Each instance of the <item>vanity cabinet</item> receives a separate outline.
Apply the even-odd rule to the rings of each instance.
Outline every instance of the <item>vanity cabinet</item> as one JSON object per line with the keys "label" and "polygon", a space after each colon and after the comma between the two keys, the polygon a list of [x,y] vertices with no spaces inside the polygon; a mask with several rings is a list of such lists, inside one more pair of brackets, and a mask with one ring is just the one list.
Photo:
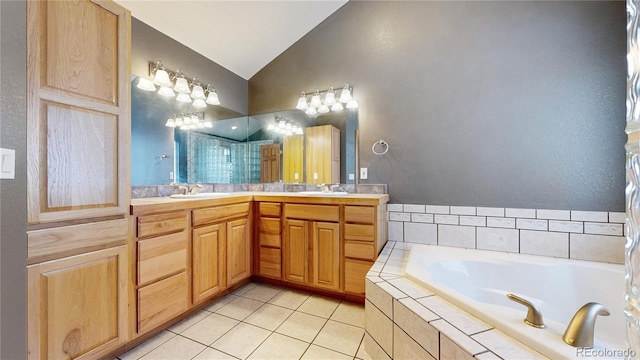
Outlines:
{"label": "vanity cabinet", "polygon": [[134,282],[135,310],[133,333],[139,335],[143,334],[172,319],[188,309],[189,305],[189,283],[188,258],[189,230],[188,211],[181,210],[136,217],[136,231],[137,237],[132,249],[132,258],[134,262],[135,284]]}
{"label": "vanity cabinet", "polygon": [[275,279],[282,279],[282,234],[281,207],[281,203],[261,202],[258,205],[259,218],[258,227],[258,244],[257,249],[258,253],[257,270],[258,275]]}
{"label": "vanity cabinet", "polygon": [[305,179],[306,183],[315,184],[336,184],[340,182],[340,130],[330,125],[310,127],[305,129],[305,159],[306,163],[305,168]]}
{"label": "vanity cabinet", "polygon": [[283,241],[283,265],[284,271],[283,280],[290,282],[312,286],[322,290],[341,291],[340,269],[341,257],[340,245],[339,206],[325,205],[284,204],[285,231]]}
{"label": "vanity cabinet", "polygon": [[209,298],[224,289],[225,285],[225,265],[224,258],[225,250],[226,228],[225,224],[215,224],[201,227],[193,230],[192,241],[192,301],[195,305]]}

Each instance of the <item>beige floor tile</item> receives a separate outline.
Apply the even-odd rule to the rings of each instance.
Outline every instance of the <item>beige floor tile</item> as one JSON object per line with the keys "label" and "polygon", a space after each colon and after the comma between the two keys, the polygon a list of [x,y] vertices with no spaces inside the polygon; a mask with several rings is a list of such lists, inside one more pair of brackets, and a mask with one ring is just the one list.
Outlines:
{"label": "beige floor tile", "polygon": [[347,360],[352,359],[352,357],[332,350],[317,346],[312,344],[307,350],[304,354],[301,359],[306,360]]}
{"label": "beige floor tile", "polygon": [[363,305],[342,301],[329,319],[333,320],[364,328],[365,321],[365,317],[364,306]]}
{"label": "beige floor tile", "polygon": [[310,294],[308,293],[287,289],[285,289],[279,293],[268,302],[272,304],[280,306],[295,310],[306,300],[309,298]]}
{"label": "beige floor tile", "polygon": [[282,291],[282,288],[265,284],[258,284],[253,288],[242,295],[244,297],[250,298],[258,301],[267,302],[275,296]]}
{"label": "beige floor tile", "polygon": [[265,304],[244,320],[244,322],[267,329],[273,331],[281,325],[293,312],[292,310],[269,304]]}
{"label": "beige floor tile", "polygon": [[334,350],[348,355],[355,356],[364,335],[364,329],[358,327],[329,320],[312,343],[314,344]]}
{"label": "beige floor tile", "polygon": [[286,336],[275,333],[272,333],[247,359],[282,360],[288,359],[295,360],[301,357],[309,345],[309,343],[305,342]]}
{"label": "beige floor tile", "polygon": [[213,313],[208,316],[181,333],[181,335],[206,345],[209,345],[215,341],[239,323],[239,321],[214,313]]}
{"label": "beige floor tile", "polygon": [[232,293],[233,295],[240,296],[244,294],[250,290],[257,286],[257,283],[249,283],[236,290]]}
{"label": "beige floor tile", "polygon": [[290,336],[303,341],[310,342],[315,338],[325,324],[327,320],[316,316],[299,312],[295,312],[275,331],[278,333]]}
{"label": "beige floor tile", "polygon": [[244,359],[252,353],[271,333],[270,331],[248,324],[240,323],[211,345],[211,347],[218,350],[242,359]]}
{"label": "beige floor tile", "polygon": [[138,359],[169,340],[176,336],[176,334],[165,330],[159,334],[143,343],[128,351],[124,354],[119,356],[119,359],[124,360],[131,360]]}
{"label": "beige floor tile", "polygon": [[155,349],[141,358],[141,360],[190,360],[206,348],[207,347],[194,341],[180,336],[176,336]]}
{"label": "beige floor tile", "polygon": [[167,329],[178,334],[182,332],[211,314],[210,312],[202,310],[193,314],[187,318],[176,324]]}
{"label": "beige floor tile", "polygon": [[203,352],[202,352],[192,359],[195,360],[236,360],[237,358],[219,351],[215,349],[207,347]]}
{"label": "beige floor tile", "polygon": [[265,303],[258,301],[242,297],[238,297],[223,307],[217,310],[216,313],[230,317],[237,320],[243,320],[253,313],[256,310],[261,307]]}
{"label": "beige floor tile", "polygon": [[338,306],[340,301],[335,299],[324,297],[316,295],[312,295],[297,309],[300,311],[325,318],[329,318]]}
{"label": "beige floor tile", "polygon": [[238,296],[231,294],[229,294],[216,300],[206,307],[204,309],[211,312],[214,312],[221,308],[230,302],[236,299]]}

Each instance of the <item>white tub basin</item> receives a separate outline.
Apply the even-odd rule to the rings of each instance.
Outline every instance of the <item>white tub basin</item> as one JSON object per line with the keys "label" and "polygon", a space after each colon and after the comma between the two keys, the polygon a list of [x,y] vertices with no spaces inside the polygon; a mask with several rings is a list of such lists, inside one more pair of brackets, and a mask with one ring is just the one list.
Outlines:
{"label": "white tub basin", "polygon": [[194,199],[211,198],[215,198],[223,196],[229,195],[229,193],[222,192],[218,192],[214,193],[212,192],[210,193],[186,194],[176,194],[170,195],[170,198],[185,199]]}
{"label": "white tub basin", "polygon": [[297,194],[306,195],[311,195],[330,196],[345,196],[350,194],[346,192],[332,192],[312,191],[303,191],[301,192],[297,192]]}

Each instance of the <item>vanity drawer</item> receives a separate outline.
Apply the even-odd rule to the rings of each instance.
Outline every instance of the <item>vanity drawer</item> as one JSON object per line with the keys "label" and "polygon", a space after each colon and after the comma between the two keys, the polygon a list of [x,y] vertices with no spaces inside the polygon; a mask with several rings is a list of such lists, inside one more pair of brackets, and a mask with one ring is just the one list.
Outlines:
{"label": "vanity drawer", "polygon": [[260,247],[259,275],[274,278],[281,279],[281,250],[273,248]]}
{"label": "vanity drawer", "polygon": [[373,225],[349,224],[345,224],[344,227],[345,239],[348,240],[366,241],[373,242],[375,230]]}
{"label": "vanity drawer", "polygon": [[344,249],[345,257],[351,258],[355,258],[365,260],[375,260],[375,249],[373,243],[369,242],[357,242],[345,241]]}
{"label": "vanity drawer", "polygon": [[193,210],[193,226],[197,226],[212,223],[220,222],[241,217],[248,217],[249,213],[250,205],[249,202],[245,203],[226,205],[202,209]]}
{"label": "vanity drawer", "polygon": [[137,321],[138,333],[143,333],[156,327],[186,311],[188,307],[188,281],[186,271],[173,276],[141,288],[137,290],[138,310],[137,312],[138,316]]}
{"label": "vanity drawer", "polygon": [[279,203],[275,203],[261,202],[259,205],[259,210],[260,216],[271,217],[280,217],[281,213],[281,204]]}
{"label": "vanity drawer", "polygon": [[163,214],[141,216],[137,218],[137,237],[141,238],[183,230],[187,228],[188,223],[186,211],[175,211],[177,212],[161,213]]}
{"label": "vanity drawer", "polygon": [[261,246],[280,247],[281,245],[281,222],[279,218],[260,218],[259,227],[259,240]]}
{"label": "vanity drawer", "polygon": [[137,243],[137,277],[138,285],[144,285],[169,275],[185,270],[187,266],[187,245],[188,237],[186,231],[139,241]]}
{"label": "vanity drawer", "polygon": [[330,205],[284,204],[284,214],[286,218],[290,218],[308,220],[324,221],[335,222],[339,222],[339,207]]}
{"label": "vanity drawer", "polygon": [[365,278],[367,273],[373,264],[373,262],[347,259],[345,259],[345,292],[356,294],[365,294]]}
{"label": "vanity drawer", "polygon": [[375,217],[375,207],[369,206],[351,206],[347,205],[349,206],[345,206],[345,221],[351,223],[373,224]]}

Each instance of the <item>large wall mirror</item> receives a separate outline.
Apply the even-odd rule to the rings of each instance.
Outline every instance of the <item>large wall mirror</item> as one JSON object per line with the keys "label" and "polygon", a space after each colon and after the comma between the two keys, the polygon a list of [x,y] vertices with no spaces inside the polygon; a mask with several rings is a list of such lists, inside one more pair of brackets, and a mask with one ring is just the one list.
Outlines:
{"label": "large wall mirror", "polygon": [[[183,183],[258,183],[263,182],[356,183],[358,115],[357,109],[351,109],[312,116],[296,109],[249,116],[243,115],[220,106],[211,106],[199,111],[186,104],[177,102],[174,98],[163,98],[156,93],[137,89],[137,77],[132,80],[131,92],[132,104],[132,186],[168,184],[173,181]],[[211,121],[211,128],[187,130],[166,127],[165,122],[173,115],[195,114],[202,121]],[[276,130],[284,120],[286,127],[296,126],[302,128],[303,135],[290,131],[290,135]],[[331,165],[323,170],[315,164],[328,161]],[[332,173],[332,182],[322,175],[323,171]]]}

